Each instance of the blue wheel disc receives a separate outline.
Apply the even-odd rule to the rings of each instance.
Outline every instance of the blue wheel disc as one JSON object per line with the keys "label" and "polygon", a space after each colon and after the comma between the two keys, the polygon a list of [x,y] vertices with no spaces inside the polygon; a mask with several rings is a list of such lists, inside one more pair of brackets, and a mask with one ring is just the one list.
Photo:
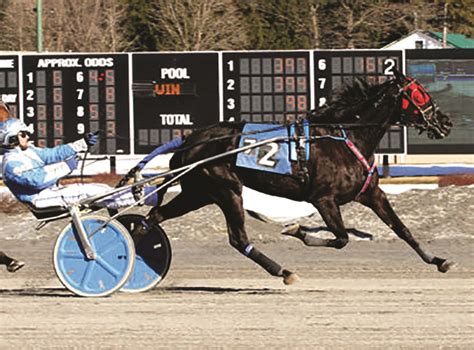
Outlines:
{"label": "blue wheel disc", "polygon": [[81,219],[96,257],[94,260],[89,260],[83,252],[77,232],[72,223],[68,224],[59,235],[55,244],[53,261],[56,273],[65,287],[74,293],[81,296],[93,296],[97,297],[109,295],[123,286],[132,272],[135,260],[135,249],[131,238],[127,230],[119,222],[111,221],[102,230],[96,231],[109,219],[92,214]]}
{"label": "blue wheel disc", "polygon": [[128,230],[135,242],[136,254],[136,259],[134,269],[129,279],[121,290],[127,292],[141,292],[149,290],[153,288],[163,280],[169,269],[172,255],[171,250],[171,246],[166,234],[160,226],[156,225],[149,229],[146,235],[139,237],[134,237],[133,232],[135,226],[144,220],[144,216],[133,214],[128,214],[117,217],[117,220]]}

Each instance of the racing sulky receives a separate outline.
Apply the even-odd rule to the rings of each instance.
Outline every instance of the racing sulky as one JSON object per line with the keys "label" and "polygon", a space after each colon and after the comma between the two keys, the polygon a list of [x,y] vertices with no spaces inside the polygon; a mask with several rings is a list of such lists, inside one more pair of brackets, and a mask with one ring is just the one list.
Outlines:
{"label": "racing sulky", "polygon": [[[273,276],[282,277],[284,284],[292,284],[300,278],[295,273],[281,266],[250,243],[245,226],[242,191],[244,185],[267,194],[310,203],[317,209],[334,238],[330,239],[315,238],[298,231],[289,234],[310,246],[318,246],[342,249],[348,242],[348,233],[341,216],[340,206],[355,200],[369,208],[420,256],[425,263],[435,265],[440,272],[447,272],[454,263],[448,260],[434,255],[422,246],[398,217],[379,185],[379,178],[375,164],[374,151],[385,133],[393,124],[415,128],[421,133],[426,131],[428,138],[439,139],[449,135],[452,124],[448,116],[441,112],[429,94],[417,81],[397,71],[391,79],[379,84],[370,84],[359,79],[351,86],[345,87],[319,115],[308,114],[293,128],[303,130],[302,123],[307,124],[307,134],[302,130],[294,136],[298,153],[307,147],[308,155],[306,160],[304,156],[290,163],[291,173],[287,174],[260,171],[236,165],[240,154],[217,159],[193,170],[181,179],[182,192],[164,205],[152,208],[148,214],[146,224],[150,226],[182,215],[210,204],[217,204],[225,216],[230,244],[242,254],[255,262]],[[182,147],[171,157],[170,168],[176,169],[238,148],[243,138],[249,136],[245,132],[245,123],[235,122],[223,122],[205,129],[197,130],[187,137]],[[271,160],[264,146],[254,152],[264,156],[267,161]],[[144,225],[137,229],[137,234],[146,234],[146,229]],[[276,124],[267,124],[267,128],[273,128]]]}

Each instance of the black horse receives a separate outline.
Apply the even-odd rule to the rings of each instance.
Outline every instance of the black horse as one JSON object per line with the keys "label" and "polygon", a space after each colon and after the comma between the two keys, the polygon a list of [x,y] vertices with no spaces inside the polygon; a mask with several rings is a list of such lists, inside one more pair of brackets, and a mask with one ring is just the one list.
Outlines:
{"label": "black horse", "polygon": [[[374,165],[374,150],[387,130],[392,125],[411,126],[426,132],[430,138],[442,138],[448,135],[452,126],[448,117],[440,112],[429,95],[418,82],[397,72],[394,78],[376,86],[360,81],[344,90],[320,115],[310,117],[310,159],[306,162],[296,162],[292,164],[294,175],[281,175],[237,167],[235,155],[213,161],[193,170],[181,179],[182,192],[165,205],[153,208],[147,218],[147,224],[152,225],[168,219],[180,216],[209,204],[216,203],[225,215],[230,243],[234,248],[260,265],[272,275],[282,277],[285,284],[290,284],[298,279],[297,275],[283,268],[250,244],[245,228],[242,195],[243,185],[268,194],[311,203],[316,207],[328,228],[334,235],[335,239],[321,239],[307,236],[301,232],[295,232],[294,236],[302,240],[306,245],[331,247],[341,249],[348,243],[348,235],[340,213],[340,206],[355,200],[373,210],[399,237],[407,242],[427,264],[435,264],[440,272],[447,272],[452,265],[450,261],[435,256],[423,249],[394,211],[385,194],[378,185],[378,175]],[[173,169],[237,148],[242,134],[243,123],[221,123],[209,128],[193,132],[185,141],[182,150],[175,153],[170,162]],[[327,122],[351,123],[352,127],[346,130],[330,125],[322,125]],[[144,227],[136,233],[146,233]]]}

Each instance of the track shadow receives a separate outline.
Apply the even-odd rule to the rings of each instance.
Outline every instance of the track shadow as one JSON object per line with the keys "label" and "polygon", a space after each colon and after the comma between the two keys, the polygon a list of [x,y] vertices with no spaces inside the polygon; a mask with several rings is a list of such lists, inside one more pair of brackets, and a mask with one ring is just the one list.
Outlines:
{"label": "track shadow", "polygon": [[[184,293],[217,294],[266,295],[282,295],[290,293],[290,291],[285,289],[261,288],[237,288],[219,287],[197,286],[188,287],[182,286],[172,286],[168,287],[157,287],[142,294],[153,294],[174,293],[179,294]],[[0,297],[13,296],[18,297],[43,297],[74,298],[82,298],[63,288],[18,288],[16,289],[0,289]],[[312,289],[310,290],[304,290],[305,293],[324,293],[327,291]],[[121,292],[117,292],[112,295],[122,294]],[[129,294],[131,293],[122,293],[124,295]],[[295,291],[291,291],[291,293],[295,293]]]}
{"label": "track shadow", "polygon": [[30,296],[37,297],[61,297],[63,298],[78,297],[67,290],[63,288],[19,288],[15,289],[0,289],[0,296],[19,296],[32,297]]}
{"label": "track shadow", "polygon": [[270,294],[284,294],[287,292],[283,289],[257,288],[238,288],[218,287],[198,286],[188,287],[184,287],[176,286],[174,287],[165,287],[156,289],[158,290],[175,293],[187,293],[192,292],[201,293],[224,294],[234,293],[239,294],[263,294],[261,295]]}
{"label": "track shadow", "polygon": [[[369,233],[355,229],[356,228],[346,228],[347,232],[359,238],[369,240],[373,240],[373,235]],[[330,232],[328,228],[323,226],[319,227],[309,227],[301,225],[300,228],[302,231],[307,232],[314,233],[318,233],[322,231],[326,232]]]}
{"label": "track shadow", "polygon": [[[153,290],[155,292],[187,293],[200,293],[223,294],[229,294],[235,293],[235,294],[258,295],[275,295],[288,294],[289,290],[285,289],[263,288],[238,288],[218,287],[198,286],[188,287],[175,286],[171,287],[159,287]],[[305,292],[319,292],[323,293],[325,291],[319,290],[305,290]]]}

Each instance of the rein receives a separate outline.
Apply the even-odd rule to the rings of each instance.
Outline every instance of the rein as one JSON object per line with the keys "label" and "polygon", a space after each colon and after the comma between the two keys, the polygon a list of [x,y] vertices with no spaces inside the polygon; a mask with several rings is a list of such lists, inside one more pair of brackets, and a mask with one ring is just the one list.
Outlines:
{"label": "rein", "polygon": [[[201,141],[188,146],[177,149],[174,152],[176,153],[186,151],[200,145],[223,140],[231,139],[231,138],[270,132],[286,128],[288,127],[288,124],[280,124],[276,126],[268,129],[262,130],[258,130],[250,132],[241,132],[233,134],[216,137]],[[347,129],[355,129],[371,127],[380,126],[380,124],[374,123],[366,123],[362,124],[354,123],[310,123],[308,127],[334,128],[342,128],[343,126]],[[265,122],[261,124],[266,124]]]}

